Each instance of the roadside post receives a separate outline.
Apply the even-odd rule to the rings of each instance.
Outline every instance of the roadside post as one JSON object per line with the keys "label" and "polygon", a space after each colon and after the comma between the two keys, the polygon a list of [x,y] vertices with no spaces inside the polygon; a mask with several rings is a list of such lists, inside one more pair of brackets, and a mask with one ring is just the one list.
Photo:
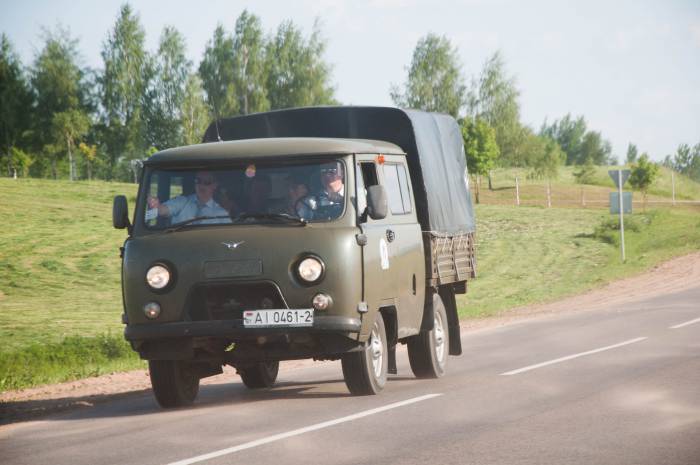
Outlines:
{"label": "roadside post", "polygon": [[610,213],[614,214],[619,212],[620,234],[621,254],[622,260],[624,263],[626,259],[625,252],[624,227],[624,213],[632,213],[632,194],[629,192],[623,192],[622,187],[630,175],[631,171],[629,170],[609,170],[608,173],[618,189],[618,192],[610,192]]}
{"label": "roadside post", "polygon": [[520,206],[519,184],[519,183],[517,175],[515,178],[516,200],[516,205],[519,206]]}
{"label": "roadside post", "polygon": [[672,190],[672,204],[674,207],[676,203],[675,192],[675,179],[674,172],[675,171],[671,170]]}

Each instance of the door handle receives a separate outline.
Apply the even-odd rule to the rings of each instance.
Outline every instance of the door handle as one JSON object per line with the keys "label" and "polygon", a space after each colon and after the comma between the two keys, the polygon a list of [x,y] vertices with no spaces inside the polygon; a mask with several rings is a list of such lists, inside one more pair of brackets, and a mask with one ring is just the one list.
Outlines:
{"label": "door handle", "polygon": [[395,238],[395,234],[393,230],[389,229],[387,229],[386,232],[386,237],[388,241],[389,242],[393,242]]}

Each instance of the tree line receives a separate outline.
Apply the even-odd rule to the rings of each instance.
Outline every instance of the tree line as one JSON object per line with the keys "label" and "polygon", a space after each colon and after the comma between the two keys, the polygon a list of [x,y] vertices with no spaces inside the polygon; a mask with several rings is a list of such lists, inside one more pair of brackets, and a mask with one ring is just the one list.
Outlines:
{"label": "tree line", "polygon": [[[620,161],[612,152],[612,145],[600,132],[589,129],[584,117],[568,114],[549,123],[545,120],[537,131],[520,122],[520,94],[515,77],[507,73],[503,56],[498,51],[487,59],[479,73],[468,79],[462,71],[458,50],[443,36],[428,34],[420,39],[415,47],[405,83],[392,86],[391,97],[396,105],[447,113],[457,118],[461,125],[469,170],[476,177],[477,202],[480,176],[487,175],[495,167],[527,167],[532,178],[555,178],[561,165],[579,165],[575,173],[580,182],[590,181],[595,165],[615,165]],[[668,155],[664,164],[700,181],[700,143],[692,148],[682,144],[674,156]],[[624,162],[653,179],[656,172],[648,154],[638,155],[636,146],[630,143]]]}
{"label": "tree line", "polygon": [[[187,58],[185,37],[176,29],[167,25],[161,32],[156,51],[145,49],[145,30],[133,8],[123,4],[101,47],[102,68],[91,69],[81,64],[78,42],[67,29],[44,30],[41,47],[28,67],[22,64],[6,34],[0,36],[0,174],[77,179],[133,180],[139,162],[154,152],[170,147],[200,142],[207,125],[214,119],[289,107],[338,104],[331,81],[331,67],[324,59],[326,44],[317,21],[308,35],[291,21],[284,21],[271,33],[265,33],[258,16],[243,10],[230,31],[220,24],[215,28],[197,67]],[[445,37],[429,33],[418,41],[407,69],[406,82],[391,87],[389,96],[397,106],[452,114],[460,123],[469,170],[477,177],[477,183],[495,167],[527,167],[532,178],[555,178],[561,165],[578,165],[577,178],[585,183],[596,165],[618,164],[610,143],[599,131],[590,130],[584,117],[568,114],[549,123],[546,119],[537,131],[520,120],[520,94],[515,77],[507,72],[504,58],[499,51],[489,57],[479,72],[468,78],[462,69],[457,48]],[[663,164],[700,181],[700,143],[693,147],[683,144]],[[651,158],[630,142],[624,162],[637,165]]]}
{"label": "tree line", "polygon": [[200,142],[206,127],[213,119],[281,108],[314,105],[337,104],[331,82],[331,67],[324,59],[326,45],[317,22],[308,36],[292,21],[284,21],[272,33],[265,33],[259,17],[244,11],[236,20],[232,32],[218,24],[206,46],[201,62],[196,66],[187,59],[185,37],[176,29],[167,25],[160,34],[157,51],[145,50],[145,29],[131,6],[126,4],[121,7],[113,27],[108,32],[101,49],[102,67],[96,70],[82,65],[77,40],[63,27],[43,31],[41,47],[30,66],[23,66],[7,36],[3,33],[0,40],[0,171],[10,176],[67,177],[71,179],[132,180],[135,164],[156,151],[175,146]]}

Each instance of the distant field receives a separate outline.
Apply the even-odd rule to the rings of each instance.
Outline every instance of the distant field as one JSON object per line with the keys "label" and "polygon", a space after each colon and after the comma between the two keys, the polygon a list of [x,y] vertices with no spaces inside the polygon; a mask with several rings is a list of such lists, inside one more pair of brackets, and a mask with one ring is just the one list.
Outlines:
{"label": "distant field", "polygon": [[[111,206],[113,195],[124,193],[133,207],[136,185],[99,182],[77,182],[0,178],[0,214],[5,219],[0,236],[0,350],[0,391],[144,366],[122,339],[119,248],[127,234],[123,231],[114,230],[111,225]],[[550,300],[597,286],[621,276],[637,273],[667,258],[700,249],[700,214],[684,209],[661,209],[633,215],[627,235],[628,264],[620,265],[615,240],[614,220],[602,209],[519,207],[486,204],[477,207],[478,279],[471,284],[469,294],[459,300],[462,317],[481,317],[498,313],[517,305]]]}
{"label": "distant field", "polygon": [[[608,170],[619,167],[598,166],[592,184],[578,185],[573,174],[578,168],[568,166],[560,168],[558,178],[551,180],[551,196],[553,205],[574,208],[608,208],[609,193],[616,188],[608,174]],[[516,176],[518,180],[521,205],[529,205],[546,206],[546,197],[547,181],[528,179],[527,169],[508,168],[492,170],[492,190],[488,190],[488,179],[483,176],[481,186],[481,202],[487,204],[516,205]],[[679,206],[683,206],[700,212],[700,185],[685,176],[675,173],[675,196]],[[650,189],[650,207],[654,206],[654,202],[662,201],[664,205],[670,206],[672,198],[671,170],[661,167],[659,176]],[[633,192],[635,207],[641,208],[642,196],[640,192]],[[694,205],[688,205],[683,202],[690,200],[699,201]],[[625,186],[626,191],[632,190],[628,182]]]}

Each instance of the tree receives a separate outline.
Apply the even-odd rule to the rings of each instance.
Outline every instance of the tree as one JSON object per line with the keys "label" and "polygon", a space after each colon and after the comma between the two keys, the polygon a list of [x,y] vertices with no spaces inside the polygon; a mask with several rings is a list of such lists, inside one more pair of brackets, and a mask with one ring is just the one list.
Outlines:
{"label": "tree", "polygon": [[646,205],[646,202],[649,188],[658,175],[659,171],[658,165],[650,161],[649,156],[644,152],[638,159],[636,163],[632,164],[631,168],[631,172],[629,180],[632,187],[642,192],[644,205]]}
{"label": "tree", "polygon": [[467,114],[484,120],[495,129],[497,142],[500,150],[502,164],[513,166],[524,165],[523,161],[517,159],[517,155],[523,151],[518,147],[525,142],[526,135],[520,122],[519,92],[517,88],[515,78],[507,75],[504,60],[500,52],[495,52],[485,63],[479,76],[473,79],[467,98]]}
{"label": "tree", "polygon": [[185,89],[185,93],[181,109],[182,121],[181,119],[183,143],[189,145],[201,142],[204,133],[210,120],[210,116],[204,98],[204,94],[201,81],[196,74],[192,74],[188,77]]}
{"label": "tree", "polygon": [[466,87],[461,71],[461,66],[457,50],[445,36],[438,36],[434,34],[428,34],[420,39],[415,47],[410,65],[408,69],[408,76],[402,92],[396,85],[392,85],[391,96],[394,103],[399,106],[449,114],[456,118],[466,103]]}
{"label": "tree", "polygon": [[476,203],[480,203],[480,181],[479,177],[488,173],[495,165],[496,160],[499,155],[499,150],[495,138],[495,131],[483,120],[473,120],[469,118],[464,118],[460,123],[467,163],[468,170],[476,179]]}
{"label": "tree", "polygon": [[584,137],[587,131],[586,123],[583,116],[573,119],[569,113],[560,120],[556,120],[550,127],[545,122],[539,134],[555,140],[566,154],[566,165],[579,164],[585,164],[586,160],[582,158],[581,154]]}
{"label": "tree", "polygon": [[227,35],[222,25],[219,24],[215,30],[212,39],[207,43],[204,56],[199,66],[199,73],[206,96],[206,101],[210,111],[216,120],[222,117],[237,115],[238,111],[238,101],[236,97],[234,70],[233,39]]}
{"label": "tree", "polygon": [[10,156],[9,164],[13,167],[12,176],[15,177],[18,173],[22,176],[27,176],[29,172],[30,167],[35,160],[28,154],[22,150],[18,148],[13,146],[11,147],[9,156]]}
{"label": "tree", "polygon": [[95,161],[97,157],[97,145],[89,145],[83,142],[81,142],[78,147],[79,150],[84,157],[86,162],[87,172],[87,179],[90,180],[92,179],[92,166]]}
{"label": "tree", "polygon": [[90,124],[89,118],[84,112],[79,109],[71,109],[63,112],[55,113],[52,120],[52,129],[55,135],[55,140],[59,140],[63,139],[68,156],[69,164],[69,179],[73,182],[76,178],[76,169],[75,160],[73,156],[73,149],[75,146],[76,139],[83,137],[88,131]]}
{"label": "tree", "polygon": [[191,63],[186,57],[186,50],[184,37],[173,27],[166,26],[161,35],[157,54],[155,58],[153,74],[147,94],[147,103],[144,109],[148,130],[147,144],[162,149],[182,144],[181,131],[181,108],[183,104],[185,93],[185,86],[191,67]]}
{"label": "tree", "polygon": [[330,83],[331,67],[322,59],[327,44],[321,35],[319,23],[315,23],[311,35],[305,39],[300,29],[292,21],[286,21],[280,24],[275,35],[268,43],[266,48],[267,68],[268,72],[266,86],[271,109],[278,109],[314,105],[334,105],[338,103],[334,98],[334,89]]}
{"label": "tree", "polygon": [[673,166],[675,170],[681,173],[685,173],[691,165],[692,161],[691,149],[688,144],[680,144],[673,158]]}
{"label": "tree", "polygon": [[688,176],[694,180],[700,182],[700,142],[691,148],[688,144],[681,144],[672,158],[668,155],[669,167],[679,172]]}
{"label": "tree", "polygon": [[[50,162],[52,178],[57,178],[57,161],[65,152],[72,156],[66,141],[66,134],[60,126],[64,123],[72,126],[67,115],[85,114],[85,109],[83,103],[85,92],[83,78],[84,72],[78,64],[77,40],[72,39],[68,31],[59,27],[53,32],[45,31],[45,45],[36,58],[31,73],[31,81],[36,97],[36,107],[34,137],[38,147]],[[60,113],[67,116],[56,119]],[[71,165],[71,176],[73,173]]]}
{"label": "tree", "polygon": [[579,156],[579,157],[575,162],[575,164],[581,164],[586,162],[589,160],[596,165],[605,165],[610,161],[611,155],[611,146],[609,142],[604,140],[600,132],[590,131],[584,135]]}
{"label": "tree", "polygon": [[14,160],[25,159],[19,155],[15,156],[13,153],[25,154],[19,149],[13,152],[13,148],[21,143],[22,136],[30,129],[31,125],[33,98],[22,69],[22,65],[5,33],[0,36],[0,161],[4,155],[7,160],[7,176],[13,176],[16,169],[25,170],[25,165],[17,166]]}
{"label": "tree", "polygon": [[629,143],[628,146],[626,156],[626,163],[628,164],[632,164],[636,162],[638,155],[638,151],[636,145]]}
{"label": "tree", "polygon": [[115,26],[109,33],[101,53],[104,63],[104,71],[100,78],[102,94],[102,104],[105,114],[105,132],[103,142],[107,145],[108,161],[108,176],[113,176],[119,157],[137,158],[143,155],[148,146],[146,138],[146,125],[143,108],[152,68],[151,60],[144,47],[145,33],[137,15],[127,3],[121,7]]}
{"label": "tree", "polygon": [[557,142],[551,139],[534,135],[530,136],[539,139],[535,146],[539,145],[538,150],[530,154],[529,159],[529,165],[531,168],[531,177],[550,180],[558,177],[559,167],[566,161],[566,155],[561,149]]}
{"label": "tree", "polygon": [[596,171],[594,165],[591,160],[587,160],[584,164],[580,165],[578,169],[573,173],[577,183],[582,184],[592,184],[595,178]]}
{"label": "tree", "polygon": [[265,49],[265,41],[260,19],[244,10],[237,20],[233,37],[234,59],[234,87],[238,101],[238,107],[241,114],[246,114],[268,110],[270,106],[265,86],[267,75]]}

